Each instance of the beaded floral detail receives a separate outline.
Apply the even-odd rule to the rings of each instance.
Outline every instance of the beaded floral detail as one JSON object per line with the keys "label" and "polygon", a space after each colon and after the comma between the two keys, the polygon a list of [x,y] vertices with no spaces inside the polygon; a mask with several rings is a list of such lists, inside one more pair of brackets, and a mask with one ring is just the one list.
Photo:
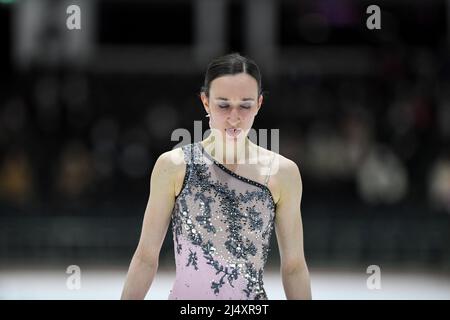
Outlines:
{"label": "beaded floral detail", "polygon": [[[210,268],[215,276],[210,279],[209,289],[213,295],[219,296],[224,288],[229,292],[234,289],[237,296],[241,295],[248,299],[267,299],[263,284],[263,273],[270,249],[269,245],[274,223],[275,205],[269,189],[264,185],[236,174],[212,158],[203,148],[199,142],[182,147],[187,167],[182,189],[176,200],[172,215],[172,229],[174,237],[175,258],[187,268],[196,272],[198,277],[202,276],[203,268]],[[178,273],[184,271],[177,264],[177,279],[183,279],[183,276],[178,277]],[[187,282],[196,280],[186,275]]]}
{"label": "beaded floral detail", "polygon": [[198,259],[196,255],[196,252],[192,252],[189,248],[189,253],[188,262],[186,266],[192,265],[195,269],[195,270],[199,270],[198,269],[197,263]]}

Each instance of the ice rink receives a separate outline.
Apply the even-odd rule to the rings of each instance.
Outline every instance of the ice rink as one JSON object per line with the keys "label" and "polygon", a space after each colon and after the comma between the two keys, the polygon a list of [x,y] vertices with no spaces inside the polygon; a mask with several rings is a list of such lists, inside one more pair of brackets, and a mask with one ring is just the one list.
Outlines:
{"label": "ice rink", "polygon": [[[361,271],[310,269],[313,300],[365,300],[384,299],[391,300],[395,299],[404,300],[450,299],[450,277],[444,273],[415,271],[399,271],[381,272],[381,289],[368,289],[367,280],[371,275]],[[103,300],[112,300],[119,299],[126,274],[126,269],[110,269],[95,267],[81,267],[80,289],[68,289],[67,282],[71,275],[66,273],[65,268],[41,268],[32,270],[31,268],[2,268],[0,275],[0,299],[29,299],[36,300],[45,299],[70,300],[74,299]],[[166,300],[171,288],[175,273],[171,270],[159,270],[152,286],[146,298]],[[285,299],[280,274],[273,271],[265,273],[265,286],[269,299]]]}

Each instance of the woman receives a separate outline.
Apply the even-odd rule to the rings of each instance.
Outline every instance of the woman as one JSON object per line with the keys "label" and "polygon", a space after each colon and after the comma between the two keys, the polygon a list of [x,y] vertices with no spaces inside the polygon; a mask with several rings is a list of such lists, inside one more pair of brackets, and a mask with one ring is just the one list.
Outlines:
{"label": "woman", "polygon": [[253,61],[238,54],[229,54],[215,59],[209,64],[201,94],[201,100],[210,120],[211,133],[206,139],[164,153],[157,159],[151,177],[151,190],[144,218],[141,237],[129,269],[121,299],[144,299],[157,271],[159,254],[170,220],[173,228],[176,265],[176,279],[168,299],[267,299],[263,281],[263,272],[269,250],[269,242],[274,226],[279,246],[282,281],[287,299],[311,299],[309,274],[303,251],[303,235],[300,208],[302,185],[299,169],[294,162],[280,155],[256,145],[249,140],[247,135],[263,102],[259,69]]}

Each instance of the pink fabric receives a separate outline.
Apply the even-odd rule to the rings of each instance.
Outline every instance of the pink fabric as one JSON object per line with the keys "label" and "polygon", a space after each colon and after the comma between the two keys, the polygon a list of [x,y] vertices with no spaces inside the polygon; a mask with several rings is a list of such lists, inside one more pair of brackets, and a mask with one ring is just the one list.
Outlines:
{"label": "pink fabric", "polygon": [[275,213],[275,205],[271,194],[267,186],[235,174],[222,165],[216,162],[204,151],[199,143],[183,146],[187,168],[182,190],[176,200],[172,215],[172,222],[176,267],[176,278],[168,299],[221,299],[225,300],[258,299],[268,299],[263,286],[263,273],[268,254]]}
{"label": "pink fabric", "polygon": [[[202,251],[199,246],[191,246],[190,242],[182,237],[179,240],[182,246],[188,248],[196,252],[198,259],[198,271],[190,266],[185,265],[189,257],[185,250],[176,260],[176,278],[169,296],[169,300],[175,299],[190,300],[201,300],[220,299],[227,300],[231,299],[236,300],[243,300],[247,299],[243,290],[246,288],[246,282],[242,276],[232,282],[234,288],[230,286],[227,280],[218,294],[214,294],[211,288],[212,282],[221,277],[217,275],[215,270],[209,265],[203,256]],[[219,262],[224,265],[227,264],[219,258]]]}

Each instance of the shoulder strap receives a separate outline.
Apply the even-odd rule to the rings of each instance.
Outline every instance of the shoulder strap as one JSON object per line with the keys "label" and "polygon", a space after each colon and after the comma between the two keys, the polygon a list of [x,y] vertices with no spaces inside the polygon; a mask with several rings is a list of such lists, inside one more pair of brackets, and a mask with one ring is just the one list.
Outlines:
{"label": "shoulder strap", "polygon": [[268,173],[265,180],[264,185],[266,185],[266,187],[271,174],[272,165],[276,155],[275,153],[272,157],[272,158],[269,165]]}
{"label": "shoulder strap", "polygon": [[189,165],[191,163],[192,157],[192,146],[190,145],[185,145],[180,149],[182,149],[185,163]]}

